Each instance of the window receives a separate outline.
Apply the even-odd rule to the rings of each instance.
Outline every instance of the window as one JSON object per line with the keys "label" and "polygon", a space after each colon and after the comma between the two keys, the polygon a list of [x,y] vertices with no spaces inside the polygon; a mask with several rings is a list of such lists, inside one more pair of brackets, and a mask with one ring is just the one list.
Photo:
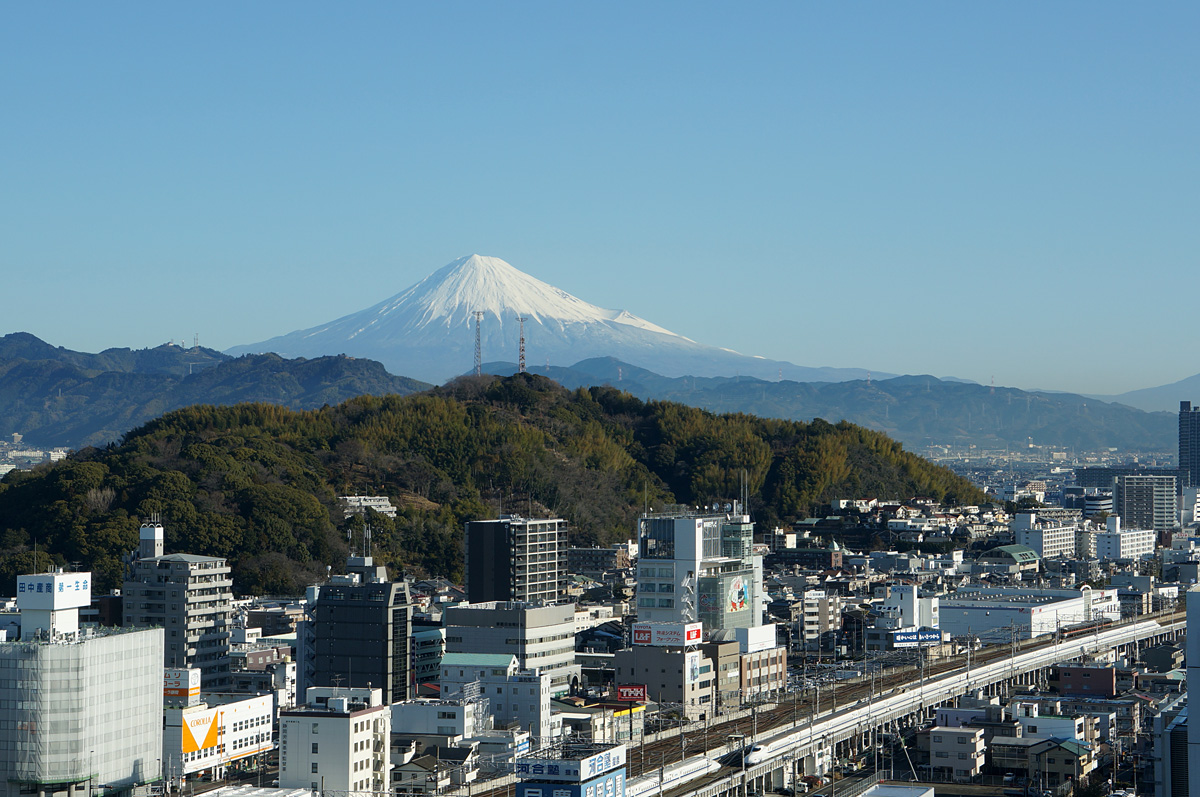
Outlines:
{"label": "window", "polygon": [[311,751],[313,755],[318,754],[318,744],[319,743],[313,742],[311,746]]}
{"label": "window", "polygon": [[313,773],[317,773],[318,771],[318,763],[316,762],[312,762],[311,767],[311,772]]}

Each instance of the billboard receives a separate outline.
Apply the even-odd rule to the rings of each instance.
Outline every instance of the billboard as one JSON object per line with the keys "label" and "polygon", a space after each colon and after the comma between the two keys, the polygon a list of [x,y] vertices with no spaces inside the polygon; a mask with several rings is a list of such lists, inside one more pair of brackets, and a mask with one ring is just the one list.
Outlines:
{"label": "billboard", "polygon": [[617,700],[622,701],[629,702],[648,701],[648,689],[646,685],[618,685],[616,689],[617,693]]}
{"label": "billboard", "polygon": [[695,684],[699,679],[700,671],[701,653],[698,651],[690,651],[685,654],[685,676],[687,684]]}
{"label": "billboard", "polygon": [[19,607],[24,610],[46,610],[55,611],[71,608],[80,608],[89,606],[91,602],[91,572],[80,573],[60,573],[33,575],[22,575],[17,577],[17,595]]}
{"label": "billboard", "polygon": [[182,753],[190,753],[213,748],[217,745],[220,727],[220,709],[212,708],[187,713],[182,719]]}
{"label": "billboard", "polygon": [[942,639],[940,630],[923,628],[917,629],[898,630],[892,633],[892,647],[898,648],[940,643]]}
{"label": "billboard", "polygon": [[698,622],[686,623],[660,623],[645,622],[634,624],[632,630],[632,640],[634,644],[661,646],[681,646],[699,644],[702,640],[702,624]]}
{"label": "billboard", "polygon": [[557,758],[545,759],[534,757],[521,758],[516,763],[516,775],[522,779],[560,782],[573,782],[582,783],[612,771],[624,768],[626,763],[626,749],[624,745],[615,745],[608,749],[580,759]]}
{"label": "billboard", "polygon": [[185,699],[189,705],[199,697],[200,691],[201,671],[195,668],[186,668],[182,669],[164,669],[164,698],[171,698],[173,702],[178,703],[181,699]]}

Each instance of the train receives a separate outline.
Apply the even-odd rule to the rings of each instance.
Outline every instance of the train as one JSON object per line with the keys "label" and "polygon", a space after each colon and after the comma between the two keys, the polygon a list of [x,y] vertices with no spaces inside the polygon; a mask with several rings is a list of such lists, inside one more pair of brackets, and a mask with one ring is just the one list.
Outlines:
{"label": "train", "polygon": [[643,797],[664,793],[691,781],[718,771],[722,767],[715,759],[704,757],[693,757],[627,781],[624,793],[625,797]]}

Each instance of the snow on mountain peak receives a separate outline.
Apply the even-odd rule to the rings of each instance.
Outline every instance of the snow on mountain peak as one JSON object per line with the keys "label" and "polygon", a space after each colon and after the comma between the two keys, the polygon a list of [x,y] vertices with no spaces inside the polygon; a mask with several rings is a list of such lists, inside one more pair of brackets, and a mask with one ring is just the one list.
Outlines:
{"label": "snow on mountain peak", "polygon": [[454,327],[472,323],[474,310],[502,320],[519,315],[538,323],[617,323],[678,337],[673,333],[625,311],[600,308],[520,271],[500,258],[473,254],[457,259],[436,271],[408,290],[375,307],[378,321],[394,312],[406,315],[414,327],[426,327],[434,324]]}

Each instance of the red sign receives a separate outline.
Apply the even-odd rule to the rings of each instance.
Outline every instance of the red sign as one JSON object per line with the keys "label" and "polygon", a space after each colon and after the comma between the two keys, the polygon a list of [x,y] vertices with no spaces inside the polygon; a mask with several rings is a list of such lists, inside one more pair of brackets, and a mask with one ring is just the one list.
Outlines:
{"label": "red sign", "polygon": [[648,693],[646,685],[617,685],[617,700],[628,702],[644,702],[648,701]]}
{"label": "red sign", "polygon": [[652,636],[652,632],[650,626],[634,626],[633,631],[633,642],[636,644],[650,644]]}

